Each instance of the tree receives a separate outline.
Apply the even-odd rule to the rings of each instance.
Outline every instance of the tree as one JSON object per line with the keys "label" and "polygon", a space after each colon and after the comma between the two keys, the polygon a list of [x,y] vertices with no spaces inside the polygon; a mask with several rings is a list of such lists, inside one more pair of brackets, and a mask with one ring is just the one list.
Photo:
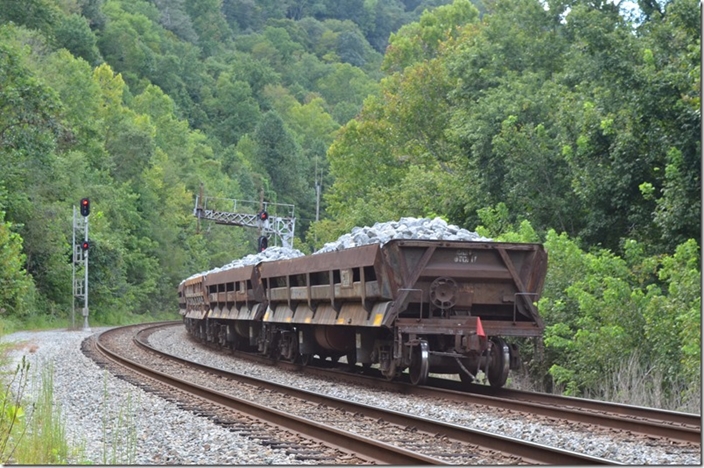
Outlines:
{"label": "tree", "polygon": [[30,276],[28,276],[24,268],[26,258],[22,251],[22,239],[20,235],[12,231],[12,224],[5,220],[5,212],[0,211],[0,257],[0,282],[3,286],[0,290],[0,304],[2,304],[2,313],[12,316],[21,316],[32,310],[34,285]]}
{"label": "tree", "polygon": [[204,104],[210,119],[212,132],[226,146],[237,143],[240,137],[252,131],[257,123],[261,115],[258,104],[253,97],[251,89],[248,83],[236,79],[228,73],[222,73],[218,78],[212,99],[205,100]]}
{"label": "tree", "polygon": [[166,29],[171,31],[179,37],[194,44],[198,42],[198,36],[193,27],[191,19],[185,11],[185,0],[155,0],[154,2],[160,13],[159,22]]}
{"label": "tree", "polygon": [[259,165],[258,169],[265,171],[271,181],[271,187],[279,196],[278,202],[298,204],[304,202],[306,189],[304,185],[303,174],[307,173],[308,163],[301,158],[300,149],[279,115],[271,110],[264,115],[254,131],[253,138],[257,145],[257,156]]}
{"label": "tree", "polygon": [[[40,294],[35,313],[41,312],[43,306],[50,310],[53,303],[66,303],[65,286],[70,269],[66,260],[66,237],[59,205],[65,194],[67,178],[56,152],[63,146],[70,146],[72,135],[61,119],[63,108],[56,92],[41,81],[30,67],[26,52],[22,53],[8,42],[0,45],[0,164],[4,169],[0,175],[0,185],[7,190],[7,196],[3,201],[6,219],[14,225],[13,229],[20,237],[8,233],[11,253],[21,238],[22,247],[23,269],[36,280]],[[1,30],[4,37],[11,37],[16,30],[6,27]]]}
{"label": "tree", "polygon": [[0,9],[0,23],[14,22],[17,25],[22,25],[30,29],[36,29],[45,33],[50,37],[53,29],[62,13],[52,0],[4,0],[2,9]]}
{"label": "tree", "polygon": [[211,56],[223,50],[223,46],[232,40],[232,33],[222,12],[223,0],[184,0],[185,9],[190,17],[194,28],[199,38],[198,44],[202,49],[204,56]]}
{"label": "tree", "polygon": [[475,22],[478,18],[478,10],[467,0],[456,0],[450,5],[442,6],[432,11],[424,11],[419,21],[401,27],[397,33],[390,35],[389,46],[384,58],[383,69],[388,72],[400,71],[404,68],[420,61],[435,58],[439,52],[439,48],[443,42],[457,36],[460,26]]}
{"label": "tree", "polygon": [[150,71],[155,66],[156,60],[154,50],[158,48],[160,40],[159,35],[150,19],[145,15],[138,13],[128,13],[120,9],[119,5],[111,2],[106,5],[105,10],[109,19],[98,41],[99,48],[104,58],[118,73],[122,73],[127,81],[136,87],[139,82],[141,76],[148,76]]}
{"label": "tree", "polygon": [[335,105],[342,102],[349,102],[357,105],[361,105],[364,98],[376,90],[376,85],[362,70],[346,63],[344,64],[334,64],[332,72],[319,79],[316,84],[316,88],[324,98],[327,103],[331,105]]}
{"label": "tree", "polygon": [[337,53],[341,61],[357,67],[361,67],[366,63],[365,54],[365,42],[366,42],[360,34],[351,32],[343,32],[338,36]]}
{"label": "tree", "polygon": [[83,58],[92,65],[97,65],[101,60],[100,53],[97,47],[97,38],[91,30],[86,19],[79,15],[66,15],[55,28],[56,41],[59,47],[63,47],[69,50],[75,56]]}
{"label": "tree", "polygon": [[[458,149],[447,137],[446,132],[451,114],[447,95],[454,86],[441,60],[434,59],[413,64],[382,81],[380,97],[367,99],[359,117],[346,125],[329,151],[329,157],[335,182],[326,195],[329,211],[350,227],[356,225],[349,223],[374,222],[368,218],[372,213],[392,218],[403,216],[424,216],[436,213],[456,213],[466,203],[467,191]],[[347,204],[346,200],[359,200],[354,204]]]}
{"label": "tree", "polygon": [[92,30],[102,30],[105,25],[106,18],[102,10],[103,0],[79,0],[82,15],[87,19]]}

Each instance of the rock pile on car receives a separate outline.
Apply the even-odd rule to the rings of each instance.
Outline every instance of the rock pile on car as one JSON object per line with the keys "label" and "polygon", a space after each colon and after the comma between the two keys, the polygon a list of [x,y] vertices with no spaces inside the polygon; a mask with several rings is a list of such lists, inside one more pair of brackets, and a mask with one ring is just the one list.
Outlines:
{"label": "rock pile on car", "polygon": [[299,257],[305,255],[297,249],[293,249],[277,246],[272,246],[259,253],[251,254],[239,259],[237,259],[221,267],[217,267],[213,269],[190,276],[189,279],[205,274],[213,273],[234,268],[237,268],[249,265],[253,265],[261,262],[274,261]]}
{"label": "rock pile on car", "polygon": [[313,254],[346,249],[373,243],[384,244],[394,239],[435,240],[458,241],[492,241],[492,239],[486,238],[474,232],[449,224],[439,217],[433,219],[425,218],[404,217],[397,221],[375,223],[372,227],[354,227],[350,233],[341,236],[335,241],[326,244]]}
{"label": "rock pile on car", "polygon": [[[327,243],[313,254],[336,251],[374,243],[384,244],[391,240],[397,239],[434,240],[459,241],[478,241],[488,242],[493,240],[473,232],[448,223],[439,217],[433,219],[423,218],[403,217],[399,221],[379,222],[370,227],[355,227],[348,233],[341,236],[335,241]],[[189,279],[203,274],[221,271],[267,261],[274,261],[305,256],[302,252],[297,249],[276,246],[272,246],[256,254],[251,254],[231,262],[221,267],[193,275]]]}

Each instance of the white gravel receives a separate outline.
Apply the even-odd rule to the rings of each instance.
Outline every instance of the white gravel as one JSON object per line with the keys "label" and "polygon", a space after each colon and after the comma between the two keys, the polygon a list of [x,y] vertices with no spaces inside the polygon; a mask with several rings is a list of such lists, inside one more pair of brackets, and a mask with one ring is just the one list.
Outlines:
{"label": "white gravel", "polygon": [[[3,337],[3,341],[21,343],[12,354],[18,360],[24,355],[28,358],[33,382],[39,382],[39,369],[53,367],[54,399],[65,421],[67,438],[73,447],[82,448],[68,463],[73,464],[104,464],[171,465],[206,464],[217,465],[250,464],[260,465],[301,463],[281,451],[273,450],[220,427],[203,417],[199,417],[180,409],[176,405],[117,378],[101,369],[80,351],[81,341],[93,333],[80,331],[57,330],[36,332],[19,332]],[[38,385],[33,385],[27,391],[29,399],[37,393]]]}
{"label": "white gravel", "polygon": [[[488,242],[493,240],[482,236],[475,232],[450,224],[438,217],[433,219],[425,218],[403,217],[397,221],[377,222],[372,226],[356,227],[336,240],[325,244],[322,248],[313,253],[313,255],[321,253],[341,250],[374,243],[385,244],[391,240],[400,239]],[[192,275],[182,282],[202,275],[259,263],[300,257],[304,255],[300,250],[276,246],[267,248],[262,252],[248,255],[240,259],[236,259],[225,265]]]}
{"label": "white gravel", "polygon": [[256,254],[250,254],[240,259],[236,259],[221,267],[217,267],[207,271],[202,272],[192,275],[181,283],[188,280],[202,275],[245,266],[257,264],[261,262],[269,262],[300,257],[305,255],[300,250],[283,247],[275,246],[267,248],[263,251]]}
{"label": "white gravel", "polygon": [[[25,354],[35,370],[52,365],[54,372],[54,398],[65,420],[69,441],[76,447],[84,447],[82,456],[68,461],[72,463],[149,465],[156,464],[302,464],[284,453],[258,444],[219,427],[202,417],[197,417],[166,401],[106,373],[81,353],[80,344],[91,332],[57,330],[37,332],[20,332],[3,337],[4,341],[17,342],[13,356],[18,360]],[[180,328],[155,334],[151,340],[167,351],[197,359],[212,366],[288,383],[299,388],[324,392],[338,397],[396,409],[540,443],[553,445],[635,465],[701,465],[701,450],[644,442],[640,439],[589,434],[571,427],[550,426],[523,416],[497,417],[496,412],[479,410],[456,412],[451,405],[442,405],[417,397],[351,387],[250,363],[239,363],[229,356],[206,351],[190,344],[184,346],[185,330]]]}
{"label": "white gravel", "polygon": [[377,222],[373,226],[355,227],[349,233],[342,235],[335,241],[327,243],[313,254],[341,250],[374,243],[384,244],[395,239],[433,240],[489,242],[493,240],[483,237],[476,233],[448,223],[439,217],[433,219],[425,218],[404,217],[397,221]]}

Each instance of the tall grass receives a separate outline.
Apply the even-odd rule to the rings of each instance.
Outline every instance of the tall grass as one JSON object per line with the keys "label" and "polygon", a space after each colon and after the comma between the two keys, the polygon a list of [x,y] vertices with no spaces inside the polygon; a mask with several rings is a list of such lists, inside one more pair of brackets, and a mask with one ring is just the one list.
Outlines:
{"label": "tall grass", "polygon": [[[132,401],[132,394],[128,393],[123,404],[120,405],[117,417],[110,417],[107,410],[103,411],[102,429],[103,433],[103,443],[102,464],[119,465],[130,465],[135,463],[137,450],[137,433],[135,413]],[[110,396],[108,389],[108,376],[106,372],[104,381],[103,400],[107,409]]]}
{"label": "tall grass", "polygon": [[633,354],[628,359],[623,361],[619,368],[604,376],[598,389],[592,394],[585,395],[589,398],[594,398],[619,403],[693,413],[697,414],[701,412],[701,385],[688,383],[683,380],[677,380],[667,388],[663,387],[664,378],[662,371],[652,367],[645,367],[640,363],[638,354]]}
{"label": "tall grass", "polygon": [[[592,399],[624,404],[699,414],[701,413],[701,396],[702,388],[700,382],[689,382],[683,377],[679,379],[665,379],[663,372],[656,367],[643,364],[638,354],[634,353],[623,360],[617,368],[601,374],[601,379],[595,388],[587,389],[579,396],[583,398]],[[520,390],[540,392],[551,391],[539,387],[531,378],[526,369],[522,367],[521,371],[511,373],[506,387]],[[559,395],[564,393],[564,386],[553,383],[551,392]]]}
{"label": "tall grass", "polygon": [[49,364],[41,369],[41,376],[35,376],[35,384],[38,388],[35,401],[31,405],[27,412],[27,417],[22,421],[21,430],[22,435],[18,440],[15,455],[16,462],[20,464],[65,464],[69,462],[71,456],[75,455],[70,448],[66,439],[65,422],[62,417],[60,405],[54,406],[54,372],[53,365]]}
{"label": "tall grass", "polygon": [[26,426],[23,423],[25,416],[25,411],[21,404],[21,400],[27,386],[29,371],[29,364],[24,357],[18,365],[13,373],[3,374],[3,386],[0,395],[0,463],[5,464],[15,461],[15,451],[20,441],[23,437]]}

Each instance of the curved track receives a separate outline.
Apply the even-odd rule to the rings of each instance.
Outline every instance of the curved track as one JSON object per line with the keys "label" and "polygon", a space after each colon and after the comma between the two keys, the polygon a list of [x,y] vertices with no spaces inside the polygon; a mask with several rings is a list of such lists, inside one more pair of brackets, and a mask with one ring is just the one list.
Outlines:
{"label": "curved track", "polygon": [[274,364],[283,368],[294,369],[311,375],[330,377],[343,382],[365,385],[404,393],[505,409],[582,423],[592,426],[625,431],[643,436],[701,445],[701,415],[593,400],[540,393],[520,391],[474,384],[469,386],[459,381],[430,377],[425,386],[410,385],[407,375],[405,381],[389,381],[374,369],[364,370],[358,366],[350,368],[346,365],[315,361],[309,366],[283,361],[275,361],[259,355],[234,351],[236,357]]}
{"label": "curved track", "polygon": [[406,453],[393,447],[383,446],[325,425],[319,424],[246,400],[235,397],[193,382],[187,378],[177,377],[173,374],[184,374],[183,364],[180,370],[172,366],[170,372],[164,372],[163,361],[159,371],[150,363],[144,363],[145,356],[135,356],[135,348],[128,349],[118,343],[117,335],[127,333],[133,334],[141,326],[130,326],[102,332],[94,341],[95,350],[102,355],[103,360],[97,359],[99,363],[104,365],[117,364],[133,373],[128,377],[123,372],[119,375],[148,390],[156,392],[194,412],[210,416],[215,422],[247,435],[267,442],[272,446],[306,452],[306,459],[314,459],[325,463],[364,464],[384,463],[395,464],[439,464],[435,460],[418,454]]}
{"label": "curved track", "polygon": [[[362,405],[249,377],[222,371],[156,354],[154,350],[149,350],[149,356],[138,359],[151,362],[148,366],[124,357],[116,357],[122,364],[163,381],[174,387],[192,392],[226,407],[241,409],[246,406],[258,418],[274,418],[274,424],[301,432],[332,445],[350,450],[346,457],[355,456],[373,463],[412,464],[559,464],[563,465],[586,464],[618,464],[611,461],[453,425]],[[253,398],[266,399],[268,404],[262,405],[233,395],[246,386]],[[147,347],[145,331],[137,340],[140,344],[142,354]],[[201,382],[204,374],[211,384],[193,384],[196,380]],[[105,353],[111,353],[104,345],[100,345]],[[167,366],[171,369],[165,373],[162,366]],[[135,348],[126,351],[135,355]],[[105,333],[98,340],[105,341]],[[172,377],[175,372],[180,378]]]}

